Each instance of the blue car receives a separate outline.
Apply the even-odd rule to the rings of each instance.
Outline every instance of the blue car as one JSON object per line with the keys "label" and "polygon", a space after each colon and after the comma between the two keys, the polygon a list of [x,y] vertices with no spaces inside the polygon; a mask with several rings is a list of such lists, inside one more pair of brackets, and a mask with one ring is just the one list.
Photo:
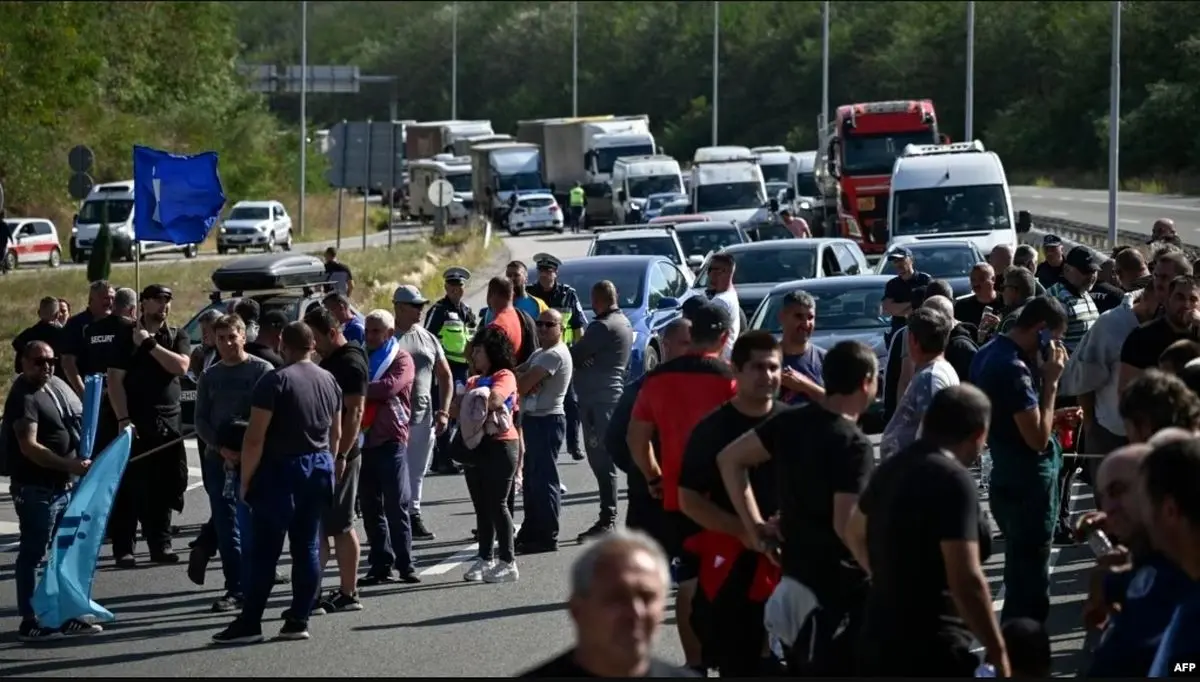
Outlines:
{"label": "blue car", "polygon": [[589,322],[593,314],[588,305],[592,286],[602,280],[611,281],[617,289],[618,305],[631,322],[634,333],[632,352],[627,373],[627,381],[633,381],[657,365],[660,357],[656,333],[680,314],[680,305],[689,295],[688,278],[669,258],[655,255],[620,255],[616,256],[595,256],[564,260],[558,270],[558,281],[574,287],[583,305]]}
{"label": "blue car", "polygon": [[676,192],[666,192],[664,193],[656,193],[649,195],[641,214],[641,221],[644,222],[656,217],[660,216],[664,207],[671,203],[687,199],[687,195]]}

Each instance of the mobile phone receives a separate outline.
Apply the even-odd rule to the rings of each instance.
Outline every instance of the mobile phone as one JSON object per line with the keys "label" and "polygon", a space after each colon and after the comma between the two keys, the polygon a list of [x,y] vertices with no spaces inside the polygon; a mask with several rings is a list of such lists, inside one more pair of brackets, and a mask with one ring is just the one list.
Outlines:
{"label": "mobile phone", "polygon": [[1050,331],[1043,329],[1038,332],[1039,352],[1043,360],[1050,360],[1052,353],[1052,341]]}

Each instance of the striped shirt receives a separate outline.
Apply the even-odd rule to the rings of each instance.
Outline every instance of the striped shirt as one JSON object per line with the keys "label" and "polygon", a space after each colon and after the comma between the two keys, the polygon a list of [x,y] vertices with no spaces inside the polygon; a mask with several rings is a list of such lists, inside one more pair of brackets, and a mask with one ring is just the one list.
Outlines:
{"label": "striped shirt", "polygon": [[1063,343],[1069,353],[1074,353],[1084,336],[1100,316],[1092,297],[1086,293],[1077,296],[1064,282],[1060,281],[1047,290],[1046,295],[1056,299],[1062,304],[1067,314],[1067,327],[1063,339]]}

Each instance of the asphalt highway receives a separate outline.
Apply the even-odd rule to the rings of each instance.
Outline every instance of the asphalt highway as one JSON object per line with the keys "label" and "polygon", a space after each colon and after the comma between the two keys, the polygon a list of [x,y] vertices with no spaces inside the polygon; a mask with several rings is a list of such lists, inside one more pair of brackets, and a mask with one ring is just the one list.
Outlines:
{"label": "asphalt highway", "polygon": [[[1185,243],[1200,244],[1200,198],[1175,195],[1156,195],[1121,191],[1118,195],[1118,229],[1150,235],[1154,221],[1160,218],[1168,218],[1174,220],[1178,232]],[[1056,217],[1106,228],[1108,224],[1108,192],[1104,190],[1084,190],[1032,187],[1012,187],[1011,192],[1015,210],[1029,210],[1032,214]]]}
{"label": "asphalt highway", "polygon": [[[34,646],[17,643],[13,568],[18,528],[5,482],[0,480],[0,676],[103,676],[107,677],[192,676],[348,677],[353,676],[510,676],[570,646],[573,631],[565,605],[570,564],[580,551],[572,538],[593,523],[599,508],[596,487],[588,466],[563,454],[558,464],[567,490],[562,515],[562,547],[557,553],[518,558],[520,582],[501,585],[467,584],[460,578],[475,550],[470,533],[475,521],[461,476],[434,476],[426,481],[423,517],[438,538],[416,546],[422,585],[363,588],[364,610],[313,618],[309,641],[214,649],[208,639],[229,622],[231,615],[210,613],[210,603],[222,594],[219,562],[210,563],[206,586],[197,588],[186,579],[184,565],[115,570],[107,545],[102,554],[93,597],[118,616],[99,636]],[[1085,546],[1055,551],[1051,628],[1057,675],[1073,674],[1084,636],[1078,624],[1089,554]],[[535,252],[550,251],[562,258],[584,256],[588,238],[569,235],[529,235],[505,240],[512,257],[530,261]],[[183,529],[174,546],[182,553],[208,514],[194,446],[188,451],[192,477],[185,510],[175,521]],[[656,652],[669,661],[683,662],[671,609],[659,637]],[[276,588],[263,629],[270,636],[283,622],[277,619],[291,598],[286,588]],[[1001,582],[1002,558],[994,557],[985,567],[998,603],[1003,597]],[[332,563],[324,578],[327,589],[337,583]],[[1088,491],[1077,487],[1081,505],[1090,506]],[[477,283],[495,273],[476,273]],[[281,566],[290,562],[285,550]],[[146,561],[144,545],[138,558]],[[482,306],[478,291],[472,298]]]}

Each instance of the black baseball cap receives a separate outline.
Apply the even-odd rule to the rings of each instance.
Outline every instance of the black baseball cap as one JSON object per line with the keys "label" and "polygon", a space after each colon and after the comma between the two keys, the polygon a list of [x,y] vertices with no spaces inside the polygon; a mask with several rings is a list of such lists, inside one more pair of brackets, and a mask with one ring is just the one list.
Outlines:
{"label": "black baseball cap", "polygon": [[1082,246],[1077,246],[1068,251],[1064,259],[1065,263],[1083,272],[1088,273],[1099,271],[1101,264],[1101,260],[1089,248]]}
{"label": "black baseball cap", "polygon": [[1047,234],[1043,237],[1042,244],[1043,247],[1049,247],[1062,246],[1064,241],[1057,235],[1051,234]]}
{"label": "black baseball cap", "polygon": [[151,284],[143,289],[140,295],[140,300],[144,301],[153,299],[157,299],[164,296],[169,300],[173,298],[173,293],[171,289],[163,285],[155,284]]}
{"label": "black baseball cap", "polygon": [[259,320],[259,325],[261,329],[282,329],[290,323],[288,316],[282,310],[271,310],[262,314]]}
{"label": "black baseball cap", "polygon": [[718,332],[732,329],[733,324],[730,314],[725,307],[710,300],[694,299],[699,301],[684,309],[683,316],[691,321],[693,329],[704,329]]}
{"label": "black baseball cap", "polygon": [[888,252],[887,257],[888,260],[912,259],[912,252],[908,248],[901,246],[894,248]]}

